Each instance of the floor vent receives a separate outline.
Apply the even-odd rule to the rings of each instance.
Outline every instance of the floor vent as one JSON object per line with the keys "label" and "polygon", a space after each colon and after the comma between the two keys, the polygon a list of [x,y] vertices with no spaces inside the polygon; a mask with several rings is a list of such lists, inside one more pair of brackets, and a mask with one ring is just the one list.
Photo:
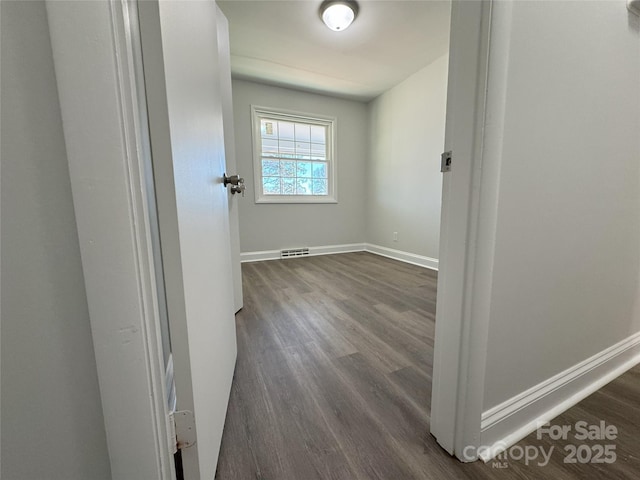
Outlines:
{"label": "floor vent", "polygon": [[281,250],[281,258],[283,258],[296,257],[309,255],[309,248],[298,248],[294,249],[287,249]]}

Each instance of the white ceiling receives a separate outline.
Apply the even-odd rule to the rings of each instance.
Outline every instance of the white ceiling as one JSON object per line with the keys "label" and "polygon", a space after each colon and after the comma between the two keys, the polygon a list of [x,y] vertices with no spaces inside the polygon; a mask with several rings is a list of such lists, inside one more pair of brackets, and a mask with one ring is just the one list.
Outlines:
{"label": "white ceiling", "polygon": [[345,31],[335,32],[328,29],[319,18],[318,10],[321,0],[217,0],[229,21],[232,73],[234,77],[365,101],[374,98],[441,56],[448,51],[450,1],[420,0],[359,0],[360,11],[354,23]]}

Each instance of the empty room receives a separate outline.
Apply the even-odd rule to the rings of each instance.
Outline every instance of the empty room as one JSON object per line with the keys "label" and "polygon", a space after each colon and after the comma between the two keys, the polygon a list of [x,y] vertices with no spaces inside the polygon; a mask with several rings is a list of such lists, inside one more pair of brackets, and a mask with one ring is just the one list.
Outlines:
{"label": "empty room", "polygon": [[[555,464],[543,454],[566,447],[561,443],[545,448],[520,418],[513,422],[519,436],[504,443],[500,434],[513,410],[513,400],[495,401],[497,387],[484,393],[485,421],[484,444],[457,452],[460,460],[484,459],[488,464],[466,465],[446,455],[447,446],[431,423],[436,306],[441,233],[441,220],[445,127],[448,74],[456,69],[449,66],[450,2],[363,2],[355,5],[350,25],[336,29],[322,21],[327,3],[223,1],[218,3],[229,23],[236,167],[245,187],[237,205],[244,306],[236,315],[238,354],[217,471],[220,478],[479,478],[508,478],[544,466],[548,475],[567,474],[559,454]],[[598,418],[601,406],[592,397],[590,406],[572,409],[567,418]],[[515,461],[500,451],[514,445],[538,456]],[[634,377],[627,376],[618,388],[627,389]],[[579,393],[584,396],[594,390],[594,383]],[[510,409],[503,417],[492,412]],[[610,471],[629,468],[616,464]],[[623,7],[619,16],[630,15]]]}
{"label": "empty room", "polygon": [[428,435],[435,324],[435,309],[442,182],[440,156],[444,149],[450,8],[449,2],[363,2],[348,28],[328,29],[315,2],[229,2],[218,2],[229,23],[236,171],[244,180],[244,191],[230,200],[237,203],[244,306],[237,314],[238,357],[218,466],[219,478],[253,478],[258,472],[266,478],[357,478],[379,472],[384,478],[410,478],[422,472],[423,438]]}
{"label": "empty room", "polygon": [[640,0],[546,1],[263,0],[1,0],[1,209],[0,476],[7,480],[350,480],[639,478],[640,412]]}

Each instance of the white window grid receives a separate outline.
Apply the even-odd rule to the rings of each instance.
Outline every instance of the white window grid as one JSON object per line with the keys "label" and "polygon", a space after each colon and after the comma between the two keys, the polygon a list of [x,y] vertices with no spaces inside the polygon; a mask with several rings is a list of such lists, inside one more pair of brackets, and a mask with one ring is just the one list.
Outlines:
{"label": "white window grid", "polygon": [[256,203],[337,203],[336,195],[335,140],[336,118],[270,108],[252,106],[252,115],[254,146],[254,171]]}

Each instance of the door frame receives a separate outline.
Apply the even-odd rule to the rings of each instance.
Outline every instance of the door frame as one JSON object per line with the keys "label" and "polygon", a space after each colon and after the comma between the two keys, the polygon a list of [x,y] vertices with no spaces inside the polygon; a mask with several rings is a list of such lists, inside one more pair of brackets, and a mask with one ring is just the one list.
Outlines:
{"label": "door frame", "polygon": [[175,480],[175,468],[172,455],[168,411],[150,223],[150,208],[147,198],[150,152],[143,98],[139,94],[136,73],[140,67],[140,41],[135,0],[120,0],[96,2],[62,2],[47,0],[47,8],[76,218],[111,468],[112,479],[149,478]]}
{"label": "door frame", "polygon": [[464,462],[477,461],[481,440],[481,421],[483,408],[485,369],[487,347],[493,254],[495,246],[495,198],[498,188],[499,166],[487,152],[486,135],[487,99],[494,80],[490,60],[493,2],[489,0],[475,2],[454,0],[452,4],[448,90],[445,136],[445,151],[453,151],[451,171],[444,174],[443,186],[435,342],[431,408],[431,433],[445,450]]}

